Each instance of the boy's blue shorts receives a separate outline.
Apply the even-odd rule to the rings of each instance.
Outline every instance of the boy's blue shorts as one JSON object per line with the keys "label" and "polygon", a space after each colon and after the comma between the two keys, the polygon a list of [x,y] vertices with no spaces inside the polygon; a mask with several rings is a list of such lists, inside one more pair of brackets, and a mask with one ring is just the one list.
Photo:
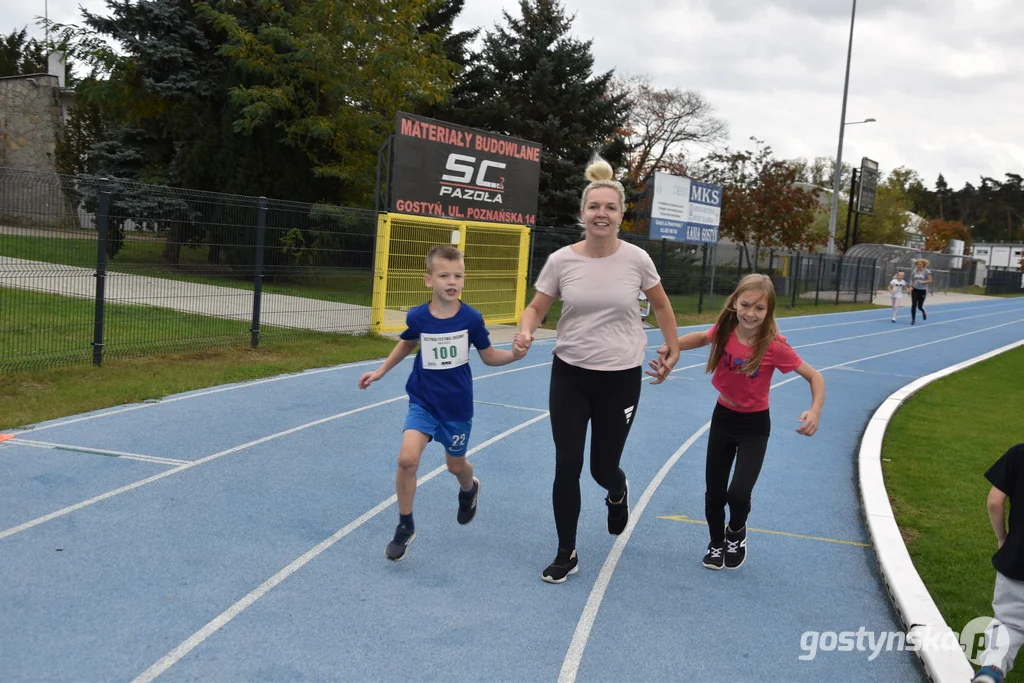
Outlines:
{"label": "boy's blue shorts", "polygon": [[440,421],[424,408],[417,404],[411,402],[403,430],[415,430],[427,435],[444,446],[447,453],[453,456],[465,456],[471,431],[472,420],[462,421]]}

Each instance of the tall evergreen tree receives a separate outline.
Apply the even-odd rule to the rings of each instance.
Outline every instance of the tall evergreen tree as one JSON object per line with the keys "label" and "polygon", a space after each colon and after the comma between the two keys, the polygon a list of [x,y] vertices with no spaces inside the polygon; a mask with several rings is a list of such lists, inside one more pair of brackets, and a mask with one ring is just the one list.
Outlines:
{"label": "tall evergreen tree", "polygon": [[[89,153],[90,172],[140,181],[243,194],[260,194],[304,200],[320,199],[332,191],[329,183],[317,182],[309,162],[299,151],[282,148],[274,131],[248,136],[234,134],[232,126],[239,109],[231,103],[228,91],[240,78],[219,50],[221,35],[198,15],[191,0],[146,0],[130,3],[108,0],[108,14],[104,16],[83,11],[86,28],[62,27],[63,40],[85,58],[100,77],[89,79],[78,90],[80,104],[101,108],[107,120],[106,135]],[[248,21],[258,22],[258,10],[249,9]],[[109,41],[119,46],[117,52],[109,48]]]}
{"label": "tall evergreen tree", "polygon": [[592,154],[601,153],[615,168],[621,165],[624,147],[619,131],[628,116],[624,95],[612,92],[612,72],[593,74],[592,41],[581,41],[569,36],[572,21],[558,0],[520,0],[520,18],[503,12],[504,24],[486,33],[481,50],[470,59],[475,65],[464,76],[446,113],[447,120],[540,143],[543,148],[540,179],[538,225],[566,226],[578,222],[580,193],[585,183],[583,171]]}
{"label": "tall evergreen tree", "polygon": [[419,0],[289,0],[283,3],[175,0],[108,0],[108,17],[83,12],[86,28],[55,26],[62,39],[103,75],[80,94],[111,114],[106,139],[89,155],[97,173],[146,181],[241,194],[260,195],[314,202],[365,203],[372,195],[377,149],[393,128],[396,109],[414,110],[422,101],[439,102],[450,88],[451,64],[442,55],[442,39],[458,37],[418,31],[431,7],[443,25],[450,0],[433,0],[427,6]]}
{"label": "tall evergreen tree", "polygon": [[0,77],[4,77],[47,72],[47,62],[44,50],[44,46],[33,38],[27,38],[27,27],[20,30],[14,30],[8,35],[4,36],[0,35]]}
{"label": "tall evergreen tree", "polygon": [[230,89],[231,102],[240,109],[233,123],[234,131],[249,134],[262,130],[273,130],[283,144],[302,152],[311,160],[316,176],[338,180],[348,203],[372,202],[378,148],[394,129],[395,114],[400,110],[413,110],[425,103],[440,102],[451,88],[451,64],[444,58],[441,36],[421,32],[429,6],[418,0],[297,0],[291,3],[265,5],[266,17],[259,26],[249,26],[238,17],[236,3],[226,0],[196,3],[200,14],[226,36],[219,51],[245,80]]}
{"label": "tall evergreen tree", "polygon": [[470,46],[479,33],[479,29],[464,31],[455,31],[453,24],[464,8],[466,0],[434,0],[433,5],[426,11],[424,20],[419,29],[420,35],[435,35],[441,37],[443,53],[450,64],[449,76],[454,84],[453,92],[441,102],[424,102],[416,113],[429,117],[452,121],[447,115],[450,100],[459,98],[461,86],[469,72],[472,56]]}

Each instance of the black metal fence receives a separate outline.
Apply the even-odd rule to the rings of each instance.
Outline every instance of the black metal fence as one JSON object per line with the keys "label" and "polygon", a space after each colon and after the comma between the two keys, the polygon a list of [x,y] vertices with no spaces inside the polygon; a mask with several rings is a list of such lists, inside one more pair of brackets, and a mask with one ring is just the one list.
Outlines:
{"label": "black metal fence", "polygon": [[257,343],[261,340],[332,333],[364,333],[369,328],[376,215],[371,211],[147,185],[127,181],[54,175],[0,168],[0,370],[86,362],[160,352]]}
{"label": "black metal fence", "polygon": [[[641,237],[621,232],[620,237],[645,249],[652,257],[676,311],[682,313],[700,313],[719,310],[743,276],[753,272],[768,274],[775,285],[778,305],[793,307],[834,304],[841,302],[868,303],[875,297],[876,259],[842,257],[822,254],[759,249],[733,244],[702,246]],[[538,228],[533,231],[528,281],[532,284],[550,253],[581,238],[581,228],[565,229]]]}
{"label": "black metal fence", "polygon": [[1013,294],[1024,295],[1024,274],[1021,270],[995,267],[988,267],[985,285],[985,295],[1000,295]]}
{"label": "black metal fence", "polygon": [[[59,364],[100,363],[106,359],[225,346],[258,345],[259,341],[339,333],[364,333],[369,330],[377,214],[373,211],[149,185],[117,179],[47,174],[0,167],[0,372]],[[650,252],[678,313],[716,312],[744,274],[761,271],[773,277],[780,306],[800,306],[873,300],[874,260],[755,249],[725,244],[707,247],[621,235]],[[581,229],[536,228],[532,233],[529,284],[533,283],[550,252],[580,239]]]}

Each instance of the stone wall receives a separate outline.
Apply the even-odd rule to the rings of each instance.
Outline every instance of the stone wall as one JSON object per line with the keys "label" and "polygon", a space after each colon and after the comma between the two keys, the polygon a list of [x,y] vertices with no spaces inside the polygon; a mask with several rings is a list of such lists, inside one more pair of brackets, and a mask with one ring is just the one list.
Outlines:
{"label": "stone wall", "polygon": [[44,172],[55,172],[54,155],[56,136],[62,124],[62,115],[57,75],[36,74],[25,76],[0,78],[0,164],[20,169]]}
{"label": "stone wall", "polygon": [[77,219],[55,176],[29,181],[23,176],[17,176],[17,169],[55,175],[55,149],[57,137],[63,124],[63,115],[58,76],[45,74],[33,74],[0,78],[0,224],[47,227],[66,227],[77,224]]}

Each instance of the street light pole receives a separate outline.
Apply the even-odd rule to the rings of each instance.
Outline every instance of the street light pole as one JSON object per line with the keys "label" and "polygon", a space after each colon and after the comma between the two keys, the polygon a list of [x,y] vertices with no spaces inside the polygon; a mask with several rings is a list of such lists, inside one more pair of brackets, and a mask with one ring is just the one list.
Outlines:
{"label": "street light pole", "polygon": [[837,222],[838,202],[841,180],[843,137],[844,133],[850,68],[855,14],[856,8],[856,0],[853,0],[848,48],[840,123],[838,147],[836,158],[834,174],[832,198],[830,213],[827,253],[831,255],[835,253],[835,237]]}

